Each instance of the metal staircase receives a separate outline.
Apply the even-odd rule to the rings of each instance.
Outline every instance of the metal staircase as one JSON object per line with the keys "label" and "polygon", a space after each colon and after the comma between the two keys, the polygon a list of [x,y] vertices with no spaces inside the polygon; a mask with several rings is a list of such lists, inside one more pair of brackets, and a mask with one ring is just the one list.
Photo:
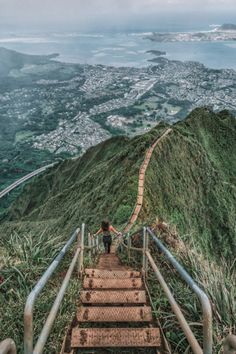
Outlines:
{"label": "metal staircase", "polygon": [[[73,272],[77,269],[78,275],[83,283],[83,287],[79,295],[80,301],[75,320],[69,328],[62,347],[61,353],[84,353],[86,348],[92,349],[94,353],[102,348],[121,348],[121,353],[123,348],[146,348],[144,353],[149,353],[149,349],[155,348],[157,353],[172,353],[165,344],[161,328],[159,328],[153,314],[145,279],[148,271],[154,274],[164,292],[194,354],[212,354],[212,319],[211,306],[207,296],[198,286],[165,246],[149,228],[143,228],[143,245],[139,248],[132,245],[132,235],[127,235],[127,239],[120,240],[120,245],[129,257],[130,252],[139,252],[142,258],[142,268],[138,271],[121,264],[119,257],[115,253],[108,255],[101,255],[102,248],[99,239],[94,240],[88,233],[88,245],[84,243],[85,229],[84,223],[80,229],[76,230],[60,252],[39,280],[27,298],[24,316],[24,354],[43,354],[46,343]],[[182,277],[199,299],[202,309],[202,337],[203,347],[199,344],[193,333],[163,276],[152,258],[149,247],[150,242],[158,248],[178,274]],[[34,332],[34,305],[40,293],[58,267],[66,253],[75,245],[75,253],[42,330],[36,340]],[[13,341],[8,339],[0,343],[0,354],[16,354],[16,349]],[[84,252],[88,252],[88,255],[93,262],[93,266],[84,269]],[[225,347],[231,348],[235,343],[235,336],[227,336]],[[94,268],[94,259],[98,260]],[[225,350],[225,354],[232,353]]]}
{"label": "metal staircase", "polygon": [[[121,265],[118,255],[113,254],[100,255],[96,269],[86,269],[83,284],[83,288],[80,299],[81,303],[77,313],[77,318],[78,324],[72,331],[71,344],[71,348],[96,348],[133,347],[160,347],[160,332],[158,328],[153,328],[154,324],[151,307],[148,303],[148,298],[145,291],[141,273],[125,267]],[[89,324],[89,328],[83,328],[84,324]],[[120,323],[127,324],[125,327],[120,327]],[[132,327],[133,323],[137,327]]]}

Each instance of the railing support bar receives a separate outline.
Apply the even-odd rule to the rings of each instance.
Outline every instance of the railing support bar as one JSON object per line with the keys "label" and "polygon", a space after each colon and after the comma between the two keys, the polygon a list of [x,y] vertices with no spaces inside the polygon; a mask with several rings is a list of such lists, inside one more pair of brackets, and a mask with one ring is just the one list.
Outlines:
{"label": "railing support bar", "polygon": [[31,292],[28,297],[26,303],[24,313],[24,354],[33,354],[33,312],[34,306],[36,299],[46,284],[49,279],[56,269],[71,245],[76,239],[79,229],[77,229],[65,245],[58,255],[50,265]]}
{"label": "railing support bar", "polygon": [[129,232],[128,234],[128,260],[130,263],[131,253],[131,238]]}
{"label": "railing support bar", "polygon": [[46,342],[49,335],[55,319],[67,288],[72,274],[77,262],[77,260],[81,250],[80,248],[77,248],[76,252],[64,279],[61,287],[56,298],[48,316],[40,335],[38,339],[34,349],[33,354],[41,354],[43,351]]}
{"label": "railing support bar", "polygon": [[146,277],[148,269],[148,262],[146,254],[146,252],[148,249],[148,235],[146,227],[144,227],[143,230],[143,263],[142,268],[143,276]]}
{"label": "railing support bar", "polygon": [[146,251],[146,255],[157,278],[170,303],[172,309],[175,314],[182,329],[192,349],[194,354],[203,354],[203,352],[200,346],[193,333],[184,317],[182,312],[180,308],[174,298],[170,290],[161,274],[154,261],[152,257],[148,251]]}
{"label": "railing support bar", "polygon": [[200,301],[202,307],[203,315],[203,354],[212,354],[213,341],[212,336],[212,311],[210,302],[207,296],[202,289],[199,288],[199,287],[185,270],[179,263],[165,246],[161,242],[152,231],[150,228],[147,228],[148,233],[151,235],[153,240],[161,251],[163,252],[169,261],[193,291],[198,297]]}
{"label": "railing support bar", "polygon": [[88,233],[88,242],[89,252],[88,251],[89,258],[90,262],[91,261],[92,255],[92,247],[91,249],[92,245],[92,237],[90,233]]}
{"label": "railing support bar", "polygon": [[85,224],[83,223],[81,227],[80,240],[80,249],[81,249],[79,257],[79,262],[78,269],[79,277],[82,277],[83,268],[84,256],[84,240],[85,228]]}

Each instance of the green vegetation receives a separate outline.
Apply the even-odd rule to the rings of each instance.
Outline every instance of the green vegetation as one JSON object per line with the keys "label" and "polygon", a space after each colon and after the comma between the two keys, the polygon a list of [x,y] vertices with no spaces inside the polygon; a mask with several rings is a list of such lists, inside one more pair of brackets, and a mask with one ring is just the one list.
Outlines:
{"label": "green vegetation", "polygon": [[[54,237],[48,238],[48,231],[42,222],[41,227],[42,232],[36,235],[28,230],[26,233],[22,232],[19,234],[15,232],[10,236],[1,235],[0,242],[1,258],[0,262],[1,274],[4,280],[0,287],[0,300],[1,332],[0,334],[1,340],[12,335],[16,343],[18,349],[17,353],[23,353],[23,315],[26,298],[35,284],[64,244],[63,240],[59,237]],[[65,328],[71,319],[71,312],[76,311],[76,299],[80,288],[80,284],[76,273],[74,273],[69,285],[64,301],[61,306],[59,313],[60,321],[55,323],[46,352],[47,354],[57,353],[65,335]],[[35,307],[34,328],[36,334],[40,332],[45,321],[45,315],[48,314],[57,294],[70,263],[73,255],[72,250],[66,257],[56,272],[40,295]]]}
{"label": "green vegetation", "polygon": [[0,47],[0,77],[4,77],[8,75],[9,74],[11,70],[24,68],[23,67],[26,65],[41,65],[49,63],[51,59],[58,56],[57,54],[53,54],[48,56],[44,55],[40,56],[41,55],[31,55],[19,53],[15,51]]}
{"label": "green vegetation", "polygon": [[[231,264],[224,259],[212,260],[210,256],[207,258],[203,255],[201,247],[197,246],[196,240],[190,233],[188,243],[182,241],[176,231],[176,227],[171,224],[165,232],[156,231],[158,235],[184,267],[200,287],[205,290],[211,302],[213,311],[213,353],[219,354],[222,353],[222,344],[228,333],[235,333],[236,329],[235,317],[236,305],[235,297],[236,295],[236,276],[234,263]],[[158,249],[154,243],[150,240],[149,246],[154,259],[174,295],[177,302],[180,306],[193,332],[201,345],[203,345],[202,338],[202,309],[198,299],[189,288]],[[160,321],[166,337],[171,347],[173,353],[188,353],[190,348],[182,330],[179,325],[175,316],[172,312],[167,298],[151,269],[149,269],[147,280],[155,315]],[[131,258],[128,262],[127,253],[122,250],[121,257],[124,262],[139,270],[142,265],[142,257],[134,251],[131,252]],[[142,235],[137,233],[133,241],[135,246],[142,247]]]}
{"label": "green vegetation", "polygon": [[[143,208],[138,223],[143,224],[155,224],[157,218],[161,217],[176,228],[180,247],[174,247],[173,251],[200,285],[207,291],[214,305],[214,326],[215,352],[219,352],[220,342],[229,330],[234,329],[235,297],[233,260],[235,256],[235,229],[236,195],[235,187],[236,165],[235,157],[236,119],[227,112],[214,113],[206,109],[196,109],[187,119],[172,126],[172,131],[154,151],[146,176]],[[131,139],[120,136],[114,137],[90,149],[81,157],[75,160],[65,160],[25,186],[20,195],[7,211],[0,227],[2,260],[1,273],[6,281],[0,285],[0,308],[4,332],[0,333],[0,337],[12,336],[20,346],[22,338],[22,309],[27,294],[71,232],[83,222],[89,225],[91,232],[95,231],[103,218],[107,216],[118,229],[123,229],[136,203],[139,169],[148,148],[161,136],[168,126],[161,123],[146,134]],[[188,318],[199,323],[199,308],[194,298],[173,275],[173,271],[166,265],[159,254],[152,249],[166,276],[171,278],[170,283]],[[176,329],[176,322],[170,313],[168,305],[161,294],[161,300],[156,300],[155,306],[158,315],[162,318],[166,333],[177,353],[186,351],[187,345]],[[77,287],[74,279],[61,312],[62,320],[58,321],[48,345],[48,353],[56,352],[53,339],[56,334],[62,334],[75,304],[72,299]],[[42,295],[37,312],[38,323],[37,328],[42,321],[56,291],[57,281],[50,283],[46,296]],[[157,299],[160,290],[156,285],[156,280],[150,278],[153,299]],[[195,323],[197,336],[200,331]]]}
{"label": "green vegetation", "polygon": [[157,216],[162,217],[168,222],[176,224],[179,233],[188,240],[188,234],[192,232],[198,242],[206,252],[217,258],[222,255],[227,258],[233,258],[236,254],[235,231],[235,217],[236,195],[235,185],[236,167],[235,155],[236,151],[236,119],[225,111],[215,115],[209,110],[197,109],[184,121],[175,125],[171,134],[166,138],[165,142],[160,148],[155,150],[147,172],[145,188],[145,203],[142,212],[142,219],[146,222],[152,222]]}

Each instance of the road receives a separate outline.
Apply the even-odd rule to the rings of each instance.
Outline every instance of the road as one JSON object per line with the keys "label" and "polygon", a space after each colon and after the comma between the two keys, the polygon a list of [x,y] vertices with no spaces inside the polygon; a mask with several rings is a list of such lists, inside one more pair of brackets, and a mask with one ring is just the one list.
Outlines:
{"label": "road", "polygon": [[30,173],[16,181],[12,184],[0,192],[0,198],[1,198],[20,185],[33,177],[48,169],[48,168],[53,166],[55,164],[49,164],[34,171]]}

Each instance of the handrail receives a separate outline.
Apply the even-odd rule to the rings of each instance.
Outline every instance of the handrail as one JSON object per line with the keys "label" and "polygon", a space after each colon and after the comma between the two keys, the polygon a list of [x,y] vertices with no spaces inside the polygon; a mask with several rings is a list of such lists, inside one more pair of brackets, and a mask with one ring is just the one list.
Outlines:
{"label": "handrail", "polygon": [[65,292],[67,288],[73,271],[77,262],[77,260],[81,251],[81,248],[78,248],[75,254],[68,270],[65,277],[61,287],[56,298],[49,314],[42,330],[34,349],[33,353],[36,354],[41,354],[45,345],[46,342],[55,319],[59,309],[59,307],[63,299]]}
{"label": "handrail", "polygon": [[[76,228],[76,230],[71,237],[64,246],[60,252],[39,280],[29,295],[26,302],[24,313],[24,354],[34,354],[33,343],[34,336],[33,323],[33,315],[34,305],[37,298],[44,287],[62,260],[64,256],[72,244],[77,238],[77,236],[80,230]],[[67,285],[66,279],[71,276],[72,272],[72,262],[74,265],[74,260],[78,255],[78,249],[76,254],[71,263],[71,265],[63,282],[62,286],[53,306],[46,322],[41,333],[40,337],[41,339],[41,335],[45,335],[45,327],[46,329],[49,322],[51,327],[54,319],[52,313],[52,311],[56,313],[60,303],[62,299],[59,299],[59,294],[61,294],[63,299],[65,284]],[[48,333],[50,332],[50,326]],[[39,353],[43,351],[38,351]],[[51,322],[52,318],[52,323]]]}
{"label": "handrail", "polygon": [[[143,264],[142,268],[144,278],[147,272],[147,260],[151,265],[153,270],[156,275],[158,280],[162,287],[180,324],[190,345],[193,350],[194,354],[212,354],[212,312],[210,302],[206,294],[194,281],[186,271],[178,262],[167,248],[160,241],[149,227],[143,227],[143,247],[139,248],[131,247],[131,242],[128,242],[128,246],[124,242],[122,242],[129,254],[130,250],[139,251],[143,252]],[[155,263],[149,251],[148,246],[148,235],[150,235],[155,243],[158,247],[164,254],[181,276],[187,283],[198,297],[200,301],[202,306],[203,316],[203,351],[200,346],[185,318],[174,298],[163,277]]]}
{"label": "handrail", "polygon": [[193,333],[184,316],[179,306],[173,296],[170,290],[163,277],[155,263],[149,251],[146,251],[145,253],[158,280],[170,303],[172,310],[175,314],[182,329],[194,353],[195,354],[203,354],[203,352],[196,338]]}
{"label": "handrail", "polygon": [[153,240],[160,250],[164,253],[166,257],[189,286],[197,296],[199,299],[202,307],[203,317],[203,354],[212,354],[212,348],[213,344],[212,335],[212,311],[210,302],[206,294],[194,281],[191,277],[186,271],[179,263],[174,257],[171,253],[161,242],[156,236],[148,226],[147,231]]}
{"label": "handrail", "polygon": [[6,339],[0,343],[0,354],[14,354],[18,353],[16,351],[16,346],[14,342],[11,338],[8,338]]}

